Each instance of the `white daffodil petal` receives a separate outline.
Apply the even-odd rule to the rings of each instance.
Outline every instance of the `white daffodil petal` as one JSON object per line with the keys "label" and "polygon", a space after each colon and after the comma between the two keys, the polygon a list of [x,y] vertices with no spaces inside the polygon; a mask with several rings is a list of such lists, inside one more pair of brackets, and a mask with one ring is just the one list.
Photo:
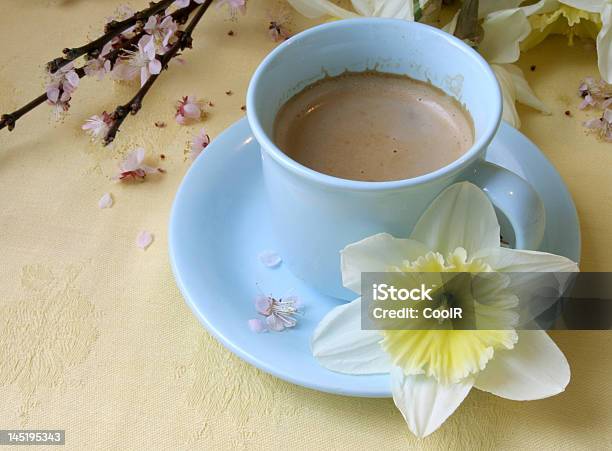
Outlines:
{"label": "white daffodil petal", "polygon": [[577,264],[565,257],[536,251],[518,250],[498,247],[479,251],[474,255],[474,259],[478,259],[489,265],[496,271],[507,273],[513,273],[510,278],[511,282],[510,290],[517,296],[520,301],[518,312],[520,316],[520,324],[523,325],[530,322],[546,311],[559,300],[550,293],[563,293],[572,279],[571,273],[579,271]]}
{"label": "white daffodil petal", "polygon": [[289,4],[301,14],[309,18],[317,18],[326,15],[328,15],[339,18],[346,18],[357,17],[357,14],[346,10],[336,5],[328,0],[288,0]]}
{"label": "white daffodil petal", "polygon": [[594,13],[601,12],[605,8],[606,0],[559,0],[559,2],[575,8],[585,10],[585,11]]}
{"label": "white daffodil petal", "polygon": [[413,1],[399,0],[352,0],[352,4],[355,10],[360,14],[364,16],[371,16],[393,18],[398,18],[408,20],[414,20],[414,8]]}
{"label": "white daffodil petal", "polygon": [[507,399],[516,400],[533,400],[545,398],[563,392],[570,379],[570,369],[566,358],[546,332],[539,330],[531,330],[527,331],[519,331],[519,339],[513,350],[501,350],[497,352],[494,358],[478,376],[475,383],[475,387]]}
{"label": "white daffodil petal", "polygon": [[375,0],[352,0],[351,2],[356,12],[361,15],[366,17],[374,15],[375,8],[377,1]]}
{"label": "white daffodil petal", "polygon": [[391,364],[388,356],[382,349],[379,344],[382,338],[378,331],[366,330],[361,330],[361,297],[351,302],[338,306],[329,312],[318,325],[314,332],[311,343],[311,347],[313,355],[321,365],[333,371],[350,374],[381,374],[390,372]]}
{"label": "white daffodil petal", "polygon": [[468,182],[463,182],[452,185],[441,193],[432,203],[418,221],[412,233],[411,238],[423,243],[431,250],[439,252],[443,255],[448,255],[459,247],[464,248],[470,256],[480,249],[499,246],[500,240],[500,229],[494,209],[490,201],[481,189]]}
{"label": "white daffodil petal", "polygon": [[514,9],[518,7],[524,0],[485,0],[479,2],[479,10],[478,12],[479,18],[483,18],[489,14],[495,12],[510,9]]}
{"label": "white daffodil petal", "polygon": [[493,63],[491,66],[500,84],[503,98],[503,119],[515,128],[519,128],[521,124],[514,102],[518,101],[544,113],[550,114],[550,110],[535,94],[528,84],[520,68],[510,64],[499,65]]}
{"label": "white daffodil petal", "polygon": [[503,101],[503,113],[502,118],[512,126],[520,129],[521,123],[515,104],[516,100],[516,89],[509,73],[500,65],[491,64],[493,70],[500,85]]}
{"label": "white daffodil petal", "polygon": [[519,250],[492,246],[490,249],[483,249],[473,255],[473,259],[480,259],[491,266],[495,270],[501,272],[574,272],[578,271],[578,265],[566,257],[537,251],[523,250]]}
{"label": "white daffodil petal", "polygon": [[430,250],[423,244],[411,239],[400,239],[386,233],[381,233],[366,238],[360,241],[346,246],[341,252],[341,266],[343,285],[357,294],[361,294],[361,273],[366,272],[387,272],[393,266],[401,267],[405,260],[413,261]]}
{"label": "white daffodil petal", "polygon": [[541,0],[536,3],[528,5],[521,7],[521,8],[528,17],[534,14],[542,14],[551,12],[559,8],[559,4],[558,0]]}
{"label": "white daffodil petal", "polygon": [[521,69],[515,65],[507,64],[502,67],[507,71],[507,72],[515,88],[516,101],[547,114],[551,114],[551,110],[538,98],[529,85]]}
{"label": "white daffodil petal", "polygon": [[401,368],[394,366],[391,372],[391,390],[395,404],[402,414],[410,430],[419,438],[425,437],[438,429],[457,408],[469,393],[473,385],[473,379],[469,378],[458,384],[441,385],[435,379],[420,375],[414,376],[405,376]]}
{"label": "white daffodil petal", "polygon": [[598,65],[601,77],[608,83],[612,82],[612,4],[606,3],[601,13],[602,27],[597,37],[597,45]]}
{"label": "white daffodil petal", "polygon": [[484,35],[482,42],[478,46],[479,51],[490,63],[512,63],[518,60],[520,53],[519,43],[529,35],[531,28],[525,12],[518,8],[507,10],[494,12],[487,15],[482,24]]}

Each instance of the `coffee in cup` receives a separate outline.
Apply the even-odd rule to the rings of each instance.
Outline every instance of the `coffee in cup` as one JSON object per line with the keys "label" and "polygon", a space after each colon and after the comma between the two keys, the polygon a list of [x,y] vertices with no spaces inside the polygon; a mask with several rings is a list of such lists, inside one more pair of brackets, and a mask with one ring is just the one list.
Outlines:
{"label": "coffee in cup", "polygon": [[346,72],[338,76],[326,77],[306,87],[287,101],[277,113],[274,128],[274,142],[283,152],[296,161],[318,172],[344,179],[367,181],[385,181],[407,179],[432,172],[454,162],[472,146],[474,139],[474,128],[471,116],[456,99],[429,83],[405,76],[374,71]]}

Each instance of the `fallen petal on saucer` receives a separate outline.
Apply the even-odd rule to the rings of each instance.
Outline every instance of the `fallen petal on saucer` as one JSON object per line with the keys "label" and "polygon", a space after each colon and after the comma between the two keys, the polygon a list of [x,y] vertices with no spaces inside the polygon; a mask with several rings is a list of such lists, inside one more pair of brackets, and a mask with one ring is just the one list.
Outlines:
{"label": "fallen petal on saucer", "polygon": [[256,333],[260,333],[268,331],[267,330],[267,328],[265,324],[262,320],[258,319],[252,319],[248,320],[248,325],[251,331]]}
{"label": "fallen petal on saucer", "polygon": [[261,263],[265,266],[271,268],[278,266],[282,261],[282,259],[276,252],[267,250],[260,253],[258,257]]}

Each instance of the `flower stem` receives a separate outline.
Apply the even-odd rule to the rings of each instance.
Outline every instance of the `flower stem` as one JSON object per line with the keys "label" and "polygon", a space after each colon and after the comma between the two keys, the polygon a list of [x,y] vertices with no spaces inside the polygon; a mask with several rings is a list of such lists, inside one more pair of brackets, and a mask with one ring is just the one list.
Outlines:
{"label": "flower stem", "polygon": [[[142,101],[161,73],[157,74],[152,74],[142,86],[133,98],[125,104],[118,106],[112,114],[113,123],[103,141],[105,146],[113,142],[120,127],[129,113],[134,115],[142,108]],[[200,5],[192,19],[176,41],[163,56],[157,56],[161,63],[162,71],[166,70],[171,59],[177,56],[178,52],[187,48],[192,48],[192,32],[214,0],[207,0],[201,5]]]}
{"label": "flower stem", "polygon": [[[22,107],[12,113],[4,114],[0,117],[0,129],[7,127],[10,132],[15,128],[16,121],[24,115],[46,101],[47,99],[47,94],[43,93]],[[81,79],[85,74],[84,68],[78,68],[74,70],[78,75]]]}

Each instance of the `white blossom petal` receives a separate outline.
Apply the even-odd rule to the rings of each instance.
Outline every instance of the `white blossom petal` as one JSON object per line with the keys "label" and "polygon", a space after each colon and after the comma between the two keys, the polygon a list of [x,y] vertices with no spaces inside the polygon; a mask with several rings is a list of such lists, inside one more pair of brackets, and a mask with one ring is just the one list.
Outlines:
{"label": "white blossom petal", "polygon": [[267,250],[261,252],[258,256],[259,261],[265,266],[271,268],[278,266],[282,261],[281,257],[274,251]]}
{"label": "white blossom petal", "polygon": [[100,209],[110,208],[113,204],[113,199],[111,194],[109,193],[105,193],[100,199],[98,202],[98,205]]}
{"label": "white blossom petal", "polygon": [[388,354],[383,351],[379,344],[382,338],[378,331],[361,329],[361,297],[351,302],[338,306],[329,312],[318,325],[312,337],[311,347],[313,355],[321,365],[333,371],[350,374],[375,374],[390,373],[391,365]]}
{"label": "white blossom petal", "polygon": [[146,231],[143,230],[138,233],[136,240],[136,245],[140,248],[144,250],[149,246],[150,246],[153,241],[153,236],[150,232]]}
{"label": "white blossom petal", "polygon": [[136,148],[128,153],[124,161],[122,162],[121,167],[122,171],[132,171],[140,168],[145,156],[145,152],[144,148]]}
{"label": "white blossom petal", "polygon": [[158,74],[160,73],[162,68],[161,61],[155,58],[154,58],[149,64],[148,68],[150,73],[153,74]]}
{"label": "white blossom petal", "polygon": [[418,221],[412,233],[411,238],[423,243],[431,250],[439,252],[444,256],[449,254],[459,247],[464,248],[470,256],[480,249],[499,246],[500,240],[500,230],[496,215],[492,204],[482,190],[469,182],[463,182],[452,185],[441,193],[432,203]]}
{"label": "white blossom petal", "polygon": [[498,350],[494,358],[478,376],[475,383],[475,387],[507,399],[516,400],[534,400],[553,396],[564,391],[570,379],[570,370],[568,362],[563,354],[546,332],[539,330],[530,330],[526,331],[519,331],[519,339],[513,350]]}
{"label": "white blossom petal", "polygon": [[406,376],[400,367],[394,366],[391,372],[391,389],[395,404],[402,414],[411,432],[420,438],[427,436],[439,428],[464,400],[469,393],[473,385],[473,379],[469,378],[459,383],[444,385],[438,383],[435,379],[421,375],[411,376]]}
{"label": "white blossom petal", "polygon": [[412,261],[427,253],[429,249],[420,242],[409,239],[398,239],[387,233],[381,233],[369,237],[345,247],[341,252],[341,266],[343,285],[347,288],[359,294],[361,293],[361,273],[366,272],[388,272],[391,266],[401,266],[405,260]]}
{"label": "white blossom petal", "polygon": [[520,55],[519,43],[529,35],[531,28],[525,12],[519,8],[499,11],[488,14],[482,24],[484,35],[482,42],[478,46],[479,52],[491,63],[512,63],[517,61]]}

